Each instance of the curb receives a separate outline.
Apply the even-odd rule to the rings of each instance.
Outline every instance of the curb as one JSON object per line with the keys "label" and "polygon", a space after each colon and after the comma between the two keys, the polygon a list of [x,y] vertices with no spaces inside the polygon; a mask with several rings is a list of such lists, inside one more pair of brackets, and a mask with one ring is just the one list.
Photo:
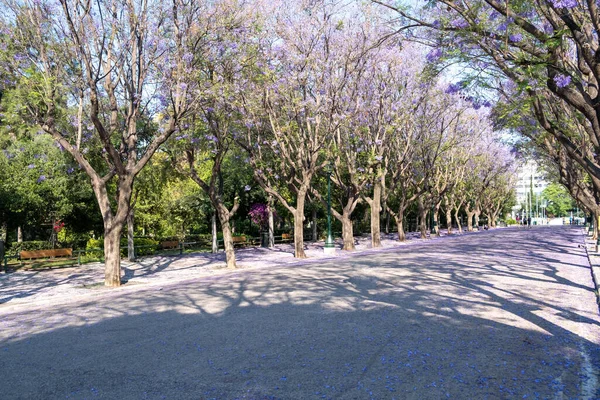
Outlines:
{"label": "curb", "polygon": [[590,264],[591,273],[594,285],[594,288],[596,296],[596,301],[600,308],[600,252],[596,253],[592,251],[595,244],[593,240],[588,240],[587,233],[586,235],[584,231],[584,244],[586,252],[587,257]]}

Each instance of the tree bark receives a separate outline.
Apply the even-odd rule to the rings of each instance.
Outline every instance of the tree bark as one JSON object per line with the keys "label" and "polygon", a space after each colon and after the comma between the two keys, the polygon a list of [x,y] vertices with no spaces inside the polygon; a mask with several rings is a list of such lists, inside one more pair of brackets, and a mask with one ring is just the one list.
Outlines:
{"label": "tree bark", "polygon": [[473,218],[475,214],[475,212],[470,210],[466,210],[467,220],[467,231],[472,232],[473,230]]}
{"label": "tree bark", "polygon": [[317,212],[316,208],[313,207],[312,210],[312,236],[311,240],[313,243],[317,241],[318,237],[317,226]]}
{"label": "tree bark", "polygon": [[216,212],[213,212],[212,219],[211,217],[212,235],[212,252],[213,254],[218,252],[218,245],[217,224],[217,219]]}
{"label": "tree bark", "polygon": [[440,205],[439,201],[435,206],[433,212],[433,225],[431,228],[431,235],[440,236],[439,214]]}
{"label": "tree bark", "polygon": [[269,244],[269,248],[273,248],[275,244],[274,241],[274,216],[273,209],[274,211],[273,201],[273,197],[269,195],[268,202],[268,224]]}
{"label": "tree bark", "polygon": [[105,221],[104,251],[105,261],[105,286],[113,287],[117,287],[121,285],[120,247],[120,240],[123,224],[114,223],[113,221],[108,221],[107,225]]}
{"label": "tree bark", "polygon": [[345,209],[342,215],[342,226],[343,246],[342,250],[351,251],[355,250],[354,238],[353,231],[353,226],[352,221],[350,216]]}
{"label": "tree bark", "polygon": [[296,258],[306,258],[306,255],[304,249],[303,228],[304,224],[304,209],[307,190],[305,189],[303,190],[299,190],[297,194],[297,201],[295,210],[294,214],[294,253]]}
{"label": "tree bark", "polygon": [[418,206],[419,220],[420,223],[419,227],[421,236],[419,237],[422,239],[427,239],[427,230],[426,223],[427,215],[427,211],[424,205],[422,200],[419,198],[417,204],[418,202]]}
{"label": "tree bark", "polygon": [[128,253],[128,261],[135,261],[135,255],[134,232],[134,208],[131,208],[127,218],[127,231]]}
{"label": "tree bark", "polygon": [[455,210],[454,217],[457,224],[458,231],[459,235],[463,233],[462,229],[462,225],[460,219],[459,213],[460,209],[458,206]]}
{"label": "tree bark", "polygon": [[230,221],[231,217],[230,212],[224,205],[219,205],[217,213],[221,227],[223,235],[224,246],[226,257],[226,264],[228,269],[234,269],[237,267],[234,249],[233,240],[233,230],[231,226]]}
{"label": "tree bark", "polygon": [[445,211],[447,228],[447,234],[450,235],[452,234],[452,209],[451,207],[447,207]]}
{"label": "tree bark", "polygon": [[380,221],[381,205],[382,183],[381,178],[377,178],[379,179],[375,179],[374,185],[373,196],[369,202],[371,210],[371,225],[372,247],[377,248],[381,247],[381,234]]}
{"label": "tree bark", "polygon": [[398,234],[398,241],[403,242],[406,240],[406,235],[404,231],[403,224],[403,213],[400,213],[402,214],[398,214],[395,218],[395,221],[397,226]]}
{"label": "tree bark", "polygon": [[23,239],[22,230],[21,226],[18,226],[17,229],[17,242],[19,243],[23,242]]}

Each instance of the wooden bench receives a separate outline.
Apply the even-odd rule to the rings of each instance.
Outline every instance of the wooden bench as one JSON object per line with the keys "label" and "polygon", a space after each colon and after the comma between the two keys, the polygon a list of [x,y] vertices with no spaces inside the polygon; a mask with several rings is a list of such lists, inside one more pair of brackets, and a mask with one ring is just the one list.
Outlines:
{"label": "wooden bench", "polygon": [[68,258],[73,259],[73,253],[72,248],[63,248],[61,249],[35,250],[29,251],[25,250],[20,252],[19,257],[22,265],[24,259],[29,261],[41,259],[52,259],[60,257],[64,257]]}
{"label": "wooden bench", "polygon": [[165,241],[160,243],[161,250],[162,249],[174,249],[179,247],[179,241],[173,240],[175,241]]}
{"label": "wooden bench", "polygon": [[281,236],[281,241],[282,243],[294,241],[293,240],[292,234],[287,233],[283,233]]}
{"label": "wooden bench", "polygon": [[233,246],[239,246],[244,247],[252,243],[248,242],[246,236],[235,236],[233,237],[232,238]]}

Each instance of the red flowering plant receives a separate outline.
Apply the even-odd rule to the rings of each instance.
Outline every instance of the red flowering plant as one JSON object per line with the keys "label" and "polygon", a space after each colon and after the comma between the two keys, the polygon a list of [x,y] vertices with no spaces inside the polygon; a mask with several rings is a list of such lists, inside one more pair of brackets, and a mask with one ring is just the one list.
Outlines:
{"label": "red flowering plant", "polygon": [[65,224],[65,223],[59,220],[57,220],[53,225],[53,230],[57,233],[58,233],[64,228]]}

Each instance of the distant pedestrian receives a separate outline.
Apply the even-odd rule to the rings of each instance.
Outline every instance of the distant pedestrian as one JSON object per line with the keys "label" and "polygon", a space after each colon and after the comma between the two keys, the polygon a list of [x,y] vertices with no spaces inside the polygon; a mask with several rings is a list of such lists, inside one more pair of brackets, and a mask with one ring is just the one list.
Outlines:
{"label": "distant pedestrian", "polygon": [[527,227],[530,228],[531,228],[531,217],[527,217],[526,222],[527,220]]}

